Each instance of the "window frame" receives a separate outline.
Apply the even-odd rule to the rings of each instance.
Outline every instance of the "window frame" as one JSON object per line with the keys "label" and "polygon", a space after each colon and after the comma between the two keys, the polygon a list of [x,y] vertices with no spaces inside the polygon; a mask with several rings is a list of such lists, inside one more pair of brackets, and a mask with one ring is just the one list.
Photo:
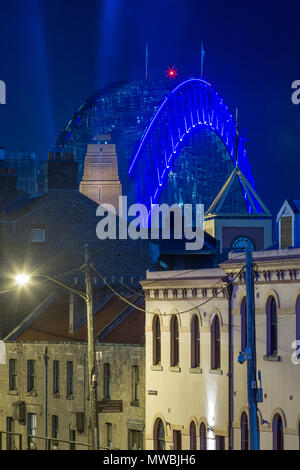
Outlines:
{"label": "window frame", "polygon": [[[277,303],[275,298],[272,294],[267,300],[266,311],[266,336],[267,334],[266,343],[266,352],[267,356],[276,356],[278,353],[278,324]],[[274,317],[276,321],[274,323]]]}
{"label": "window frame", "polygon": [[67,366],[66,364],[67,370],[67,396],[69,397],[74,395],[74,376],[73,361],[67,361]]}
{"label": "window frame", "polygon": [[179,353],[179,324],[178,319],[176,314],[175,314],[171,316],[170,325],[170,366],[173,367],[179,367],[179,362],[180,358]]}
{"label": "window frame", "polygon": [[154,366],[157,366],[161,364],[161,327],[159,315],[155,314],[153,320],[152,324],[153,344],[153,357],[152,362]]}
{"label": "window frame", "polygon": [[241,438],[241,450],[249,450],[249,427],[248,416],[246,412],[244,411],[241,416],[240,420]]}
{"label": "window frame", "polygon": [[206,434],[207,434],[206,424],[202,421],[199,427],[199,436],[200,446],[200,450],[207,450],[207,438]]}
{"label": "window frame", "polygon": [[111,372],[110,363],[104,363],[104,368],[103,373],[104,377],[103,384],[103,391],[104,399],[107,400],[111,400]]}
{"label": "window frame", "polygon": [[154,425],[153,432],[154,450],[165,450],[165,430],[163,422],[161,418],[157,418]]}
{"label": "window frame", "polygon": [[197,313],[192,316],[190,327],[191,333],[191,367],[192,369],[200,367],[200,324],[199,319]]}
{"label": "window frame", "polygon": [[10,358],[9,361],[9,391],[17,391],[18,389],[18,369],[17,371],[18,365],[18,360],[14,358]]}
{"label": "window frame", "polygon": [[[273,450],[284,450],[284,424],[282,416],[278,413],[277,412],[273,418],[272,426],[273,442]],[[280,430],[279,428],[280,425]]]}
{"label": "window frame", "polygon": [[196,450],[197,448],[197,444],[196,429],[196,425],[194,421],[191,421],[190,426],[189,432],[190,436],[190,450]]}
{"label": "window frame", "polygon": [[215,314],[212,319],[211,324],[211,370],[220,370],[221,368],[221,324],[219,316]]}
{"label": "window frame", "polygon": [[56,395],[60,393],[60,370],[59,361],[57,360],[53,360],[53,394]]}
{"label": "window frame", "polygon": [[27,361],[27,391],[28,393],[37,391],[36,390],[36,360],[30,359],[28,360]]}

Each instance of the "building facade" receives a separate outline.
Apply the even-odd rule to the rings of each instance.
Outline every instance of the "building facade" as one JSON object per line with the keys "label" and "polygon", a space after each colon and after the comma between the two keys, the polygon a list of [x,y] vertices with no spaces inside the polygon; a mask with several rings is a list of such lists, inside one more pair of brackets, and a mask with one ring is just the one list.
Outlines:
{"label": "building facade", "polygon": [[[91,444],[90,423],[87,335],[86,315],[76,319],[76,307],[72,296],[62,299],[52,293],[24,319],[0,344],[0,431],[3,449],[25,448],[44,449],[47,444],[51,449],[88,449]],[[113,295],[94,310],[94,328],[96,340],[97,393],[98,418],[100,449],[144,449],[145,388],[144,353],[144,316],[131,306],[135,299],[130,297],[131,305]]]}
{"label": "building facade", "polygon": [[[247,363],[240,364],[237,360],[239,354],[246,346],[245,300],[246,292],[244,271],[245,259],[242,253],[232,253],[219,269],[184,271],[148,272],[143,285],[146,298],[146,449],[249,449],[249,421],[247,397]],[[256,268],[255,293],[257,369],[261,371],[263,402],[258,404],[258,419],[261,449],[299,449],[300,397],[298,393],[300,376],[300,371],[296,340],[300,340],[300,249],[254,252],[253,257]]]}
{"label": "building facade", "polygon": [[[28,448],[42,450],[46,448],[64,450],[89,450],[89,396],[87,370],[87,347],[86,343],[68,342],[6,342],[5,347],[5,360],[0,365],[0,394],[1,398],[0,419],[0,430],[16,433],[16,435],[2,434],[2,449],[11,450],[20,449],[20,435],[22,440],[22,450]],[[119,345],[107,343],[96,346],[96,353],[102,358],[98,365],[98,387],[97,392],[99,407],[98,419],[100,448],[117,449],[143,449],[144,408],[144,347],[139,345]],[[49,440],[42,439],[47,435]],[[47,357],[47,369],[45,363]]]}

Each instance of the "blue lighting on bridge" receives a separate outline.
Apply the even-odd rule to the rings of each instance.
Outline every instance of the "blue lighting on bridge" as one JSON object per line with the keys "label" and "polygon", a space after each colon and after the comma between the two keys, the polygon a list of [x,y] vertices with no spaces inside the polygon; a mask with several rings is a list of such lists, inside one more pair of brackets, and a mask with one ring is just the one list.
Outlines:
{"label": "blue lighting on bridge", "polygon": [[[157,203],[165,181],[170,171],[172,162],[180,150],[188,134],[198,128],[204,128],[208,129],[217,135],[223,143],[234,164],[235,164],[235,149],[236,125],[232,115],[221,97],[206,80],[192,78],[177,85],[163,101],[157,110],[145,131],[129,166],[128,175],[139,182],[139,192],[140,200],[149,207],[153,203]],[[238,161],[240,169],[254,188],[254,183],[246,153],[242,140],[240,138],[238,149]],[[245,193],[245,198],[249,214],[253,210],[246,194]]]}

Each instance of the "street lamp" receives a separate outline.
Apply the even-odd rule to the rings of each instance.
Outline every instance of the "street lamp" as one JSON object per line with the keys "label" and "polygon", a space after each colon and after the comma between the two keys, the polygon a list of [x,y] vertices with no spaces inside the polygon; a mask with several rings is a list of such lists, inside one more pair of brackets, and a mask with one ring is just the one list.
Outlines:
{"label": "street lamp", "polygon": [[27,284],[30,280],[30,276],[26,274],[22,273],[23,274],[18,274],[15,279],[18,285],[22,286]]}
{"label": "street lamp", "polygon": [[[41,276],[70,291],[80,296],[86,302],[87,318],[88,348],[88,368],[89,386],[90,398],[89,402],[91,425],[91,432],[92,450],[99,450],[99,436],[98,423],[97,400],[97,380],[95,354],[95,341],[94,334],[93,311],[92,281],[91,270],[91,263],[89,246],[85,244],[85,262],[83,267],[85,272],[85,281],[86,291],[84,292],[70,287],[60,282],[46,274],[41,275]],[[24,286],[30,282],[31,278],[27,273],[17,274],[15,280],[19,286]]]}

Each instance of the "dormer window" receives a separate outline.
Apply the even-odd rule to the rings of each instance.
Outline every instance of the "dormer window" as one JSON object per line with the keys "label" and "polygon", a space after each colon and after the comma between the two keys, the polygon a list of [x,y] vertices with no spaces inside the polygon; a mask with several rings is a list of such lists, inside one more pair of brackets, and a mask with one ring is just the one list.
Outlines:
{"label": "dormer window", "polygon": [[30,242],[35,243],[44,243],[45,241],[45,229],[43,228],[35,228],[30,230]]}

